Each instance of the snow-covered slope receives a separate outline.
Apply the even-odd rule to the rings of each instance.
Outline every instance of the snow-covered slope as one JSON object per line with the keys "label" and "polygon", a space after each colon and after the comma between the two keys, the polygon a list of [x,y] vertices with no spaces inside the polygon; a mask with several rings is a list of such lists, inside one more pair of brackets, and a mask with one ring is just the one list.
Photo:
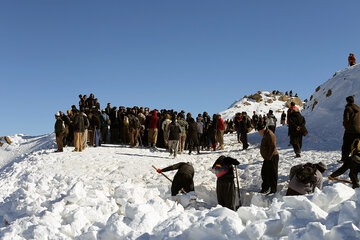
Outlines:
{"label": "snow-covered slope", "polygon": [[317,88],[302,112],[306,119],[309,132],[308,138],[313,143],[321,146],[337,149],[341,149],[342,138],[344,131],[342,124],[344,108],[346,104],[345,97],[353,95],[355,99],[355,104],[360,105],[360,63],[351,67],[336,72],[333,77]]}
{"label": "snow-covered slope", "polygon": [[[0,147],[0,239],[77,239],[81,240],[104,239],[138,239],[142,240],[163,239],[316,239],[360,239],[360,189],[352,189],[350,185],[331,182],[324,177],[324,188],[310,195],[285,197],[288,181],[289,169],[296,164],[308,162],[316,163],[321,161],[328,165],[326,176],[341,166],[335,161],[339,159],[342,134],[342,114],[347,96],[355,95],[355,103],[359,103],[360,80],[360,66],[356,65],[337,73],[314,93],[306,108],[302,113],[306,118],[309,135],[304,137],[302,158],[294,158],[294,152],[288,144],[287,126],[280,126],[276,131],[278,149],[280,157],[279,166],[278,192],[274,195],[266,196],[260,194],[262,158],[259,149],[261,138],[256,132],[249,134],[250,148],[241,152],[242,146],[236,141],[236,134],[225,134],[225,150],[213,152],[204,151],[199,155],[181,154],[177,159],[169,158],[169,153],[162,149],[152,150],[145,148],[131,148],[127,146],[111,145],[87,149],[81,153],[72,152],[72,148],[65,148],[64,153],[54,153],[55,141],[53,134],[34,137],[23,135],[16,135],[11,137],[13,144]],[[212,164],[221,155],[233,157],[240,161],[239,169],[242,207],[235,212],[217,205],[216,194],[216,178],[211,169]],[[175,197],[170,197],[170,182],[155,171],[151,165],[161,168],[181,161],[193,163],[195,171],[194,181],[197,201],[189,205],[194,195],[179,195]],[[266,114],[271,108],[279,119],[281,112],[287,110],[285,101],[278,100],[280,96],[272,96],[267,92],[261,92],[262,101],[253,100],[247,97],[235,102],[230,108],[221,113],[224,119],[231,119],[238,112]],[[171,179],[176,172],[166,172]]]}
{"label": "snow-covered slope", "polygon": [[[281,115],[283,111],[287,112],[288,106],[285,104],[291,102],[291,99],[295,100],[301,104],[297,105],[300,110],[302,110],[302,105],[300,98],[292,98],[282,95],[284,94],[274,95],[267,91],[259,91],[259,92],[250,96],[246,96],[239,100],[234,102],[228,109],[220,113],[223,119],[233,119],[236,113],[246,112],[251,117],[254,111],[259,115],[265,115],[270,111],[268,110],[273,110],[274,115],[278,120],[279,125]],[[260,99],[262,100],[255,100]],[[253,96],[253,98],[250,97]]]}
{"label": "snow-covered slope", "polygon": [[[260,189],[261,181],[260,175],[262,160],[259,150],[260,135],[254,133],[249,136],[250,149],[241,152],[241,144],[237,143],[235,134],[225,134],[225,150],[213,152],[204,151],[199,155],[181,154],[177,159],[169,158],[169,154],[164,150],[152,150],[145,148],[131,148],[127,146],[107,145],[96,148],[88,148],[83,153],[72,152],[72,148],[65,148],[64,153],[54,153],[54,135],[49,142],[49,136],[31,137],[20,135],[16,136],[19,150],[13,159],[9,157],[7,165],[2,167],[0,175],[0,239],[174,239],[324,239],[359,239],[360,214],[357,210],[360,206],[360,189],[353,190],[349,185],[331,183],[325,180],[324,189],[308,196],[292,197],[284,197],[287,187],[288,174],[291,166],[308,161],[315,163],[321,161],[329,165],[329,173],[339,166],[334,163],[340,152],[303,151],[302,158],[294,159],[294,153],[286,144],[278,146],[280,155],[278,191],[275,195],[267,196],[257,193]],[[210,169],[213,163],[220,155],[227,155],[238,159],[241,163],[239,167],[242,207],[236,212],[216,205],[216,178]],[[180,161],[191,162],[195,169],[195,190],[198,198],[195,204],[188,206],[189,196],[184,195],[174,198],[170,197],[170,182],[155,171],[151,165],[161,168]],[[172,178],[176,172],[167,172],[168,177]],[[15,147],[10,152],[17,151]]]}

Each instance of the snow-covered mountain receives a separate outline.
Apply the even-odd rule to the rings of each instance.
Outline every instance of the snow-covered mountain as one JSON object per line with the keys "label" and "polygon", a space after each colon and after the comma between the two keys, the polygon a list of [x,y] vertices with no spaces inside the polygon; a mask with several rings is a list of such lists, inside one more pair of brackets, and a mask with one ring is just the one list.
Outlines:
{"label": "snow-covered mountain", "polygon": [[342,139],[344,129],[342,125],[343,113],[346,103],[345,97],[350,96],[354,96],[355,104],[360,105],[360,64],[358,64],[340,71],[337,71],[332,78],[316,88],[314,94],[310,96],[302,115],[306,117],[309,134],[309,139],[316,144],[324,146],[324,150],[328,146],[337,149],[341,149]]}
{"label": "snow-covered mountain", "polygon": [[[304,137],[302,158],[294,158],[294,152],[288,144],[287,126],[280,126],[276,131],[278,152],[280,156],[277,194],[267,196],[260,194],[262,157],[258,148],[262,137],[255,132],[249,134],[250,148],[242,152],[242,146],[236,141],[236,134],[225,134],[225,150],[215,151],[203,151],[198,155],[181,154],[175,159],[169,157],[169,153],[163,149],[133,148],[123,145],[105,145],[95,148],[88,148],[82,153],[72,152],[73,148],[67,146],[62,153],[55,153],[55,134],[33,137],[20,134],[11,137],[12,145],[4,144],[0,149],[0,239],[77,239],[82,240],[105,239],[133,239],[146,240],[169,239],[284,239],[360,239],[360,189],[352,189],[350,185],[331,182],[325,177],[340,166],[336,161],[340,156],[340,146],[343,130],[341,123],[346,96],[354,94],[357,104],[359,100],[359,87],[360,67],[357,65],[339,72],[319,88],[306,105],[303,113],[307,120],[308,136]],[[214,162],[222,154],[239,160],[240,164],[238,168],[242,206],[235,212],[217,205],[216,192],[216,177],[210,169]],[[316,163],[320,161],[328,165],[328,169],[324,176],[324,188],[306,196],[284,197],[287,189],[289,170],[294,165],[307,162]],[[175,197],[170,196],[170,182],[154,170],[152,165],[161,168],[180,162],[191,162],[195,170],[194,182],[197,199],[193,204],[189,204],[195,195],[179,195]],[[263,92],[238,100],[228,109],[221,113],[224,119],[230,119],[238,112],[266,114],[271,108],[279,119],[279,113],[287,109],[285,99],[279,99],[281,95],[273,96],[268,92]],[[175,172],[165,172],[171,179]]]}
{"label": "snow-covered mountain", "polygon": [[223,119],[233,119],[236,113],[246,112],[250,117],[252,116],[254,111],[258,115],[265,115],[270,111],[268,110],[273,110],[274,115],[278,120],[279,125],[281,115],[284,110],[286,113],[291,101],[294,101],[299,109],[302,110],[303,106],[303,103],[300,98],[296,97],[291,97],[287,96],[282,93],[277,94],[273,94],[267,91],[260,91],[256,93],[248,96],[244,96],[243,98],[239,100],[234,102],[228,109],[220,113]]}

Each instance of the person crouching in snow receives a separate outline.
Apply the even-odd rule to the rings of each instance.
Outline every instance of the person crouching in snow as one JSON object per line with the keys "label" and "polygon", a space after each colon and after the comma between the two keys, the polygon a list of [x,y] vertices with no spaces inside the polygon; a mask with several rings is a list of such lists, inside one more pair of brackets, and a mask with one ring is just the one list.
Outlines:
{"label": "person crouching in snow", "polygon": [[217,177],[216,189],[218,204],[224,207],[226,207],[232,210],[235,210],[235,193],[234,172],[233,165],[239,165],[240,163],[235,159],[230,157],[226,157],[222,155],[215,162],[212,167]]}
{"label": "person crouching in snow", "polygon": [[316,187],[322,190],[323,182],[323,177],[322,175],[328,167],[324,163],[320,162],[316,164],[309,163],[296,165],[292,167],[290,171],[290,181],[286,195],[287,196],[298,195],[302,195],[306,194],[313,193]]}
{"label": "person crouching in snow", "polygon": [[276,137],[272,131],[267,128],[264,124],[258,124],[258,133],[263,136],[261,143],[260,150],[261,155],[264,159],[261,171],[261,176],[263,181],[262,186],[260,193],[267,193],[270,188],[270,193],[274,193],[277,191],[278,169],[278,165],[279,157],[276,146]]}
{"label": "person crouching in snow", "polygon": [[176,170],[178,169],[177,173],[176,173],[172,182],[171,191],[171,196],[175,196],[181,191],[185,193],[189,193],[190,191],[194,191],[194,184],[193,180],[194,174],[194,169],[193,167],[190,163],[180,162],[179,163],[169,166],[163,169],[158,169],[157,172],[159,173]]}

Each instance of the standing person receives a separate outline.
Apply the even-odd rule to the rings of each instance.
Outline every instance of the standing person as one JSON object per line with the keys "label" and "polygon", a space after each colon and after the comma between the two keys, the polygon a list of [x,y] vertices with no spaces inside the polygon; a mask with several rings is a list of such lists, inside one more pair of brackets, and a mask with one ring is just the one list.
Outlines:
{"label": "standing person", "polygon": [[61,111],[59,111],[61,119],[63,120],[65,126],[65,130],[63,138],[63,146],[67,146],[68,144],[67,140],[69,133],[70,122],[70,118]]}
{"label": "standing person", "polygon": [[73,124],[74,116],[72,111],[71,110],[67,110],[67,115],[70,121],[69,126],[69,131],[67,137],[67,145],[70,146],[74,146],[74,135]]}
{"label": "standing person", "polygon": [[172,196],[176,196],[179,192],[183,190],[185,193],[189,193],[190,191],[194,191],[194,184],[193,180],[194,174],[194,169],[193,167],[190,163],[180,162],[179,163],[169,166],[163,169],[158,169],[157,172],[159,173],[176,170],[178,169],[177,173],[176,173],[172,182],[171,190],[171,194]]}
{"label": "standing person", "polygon": [[302,144],[302,140],[305,130],[306,130],[305,125],[306,122],[304,117],[301,115],[299,111],[294,111],[289,114],[288,115],[288,131],[290,138],[290,144],[292,145],[297,158],[302,156],[300,154],[301,152]]}
{"label": "standing person", "polygon": [[239,165],[240,163],[235,159],[230,157],[226,157],[222,155],[215,162],[212,167],[217,177],[216,189],[218,204],[224,207],[226,207],[232,210],[235,210],[235,193],[234,172],[233,165]]}
{"label": "standing person", "polygon": [[82,150],[86,149],[88,147],[87,143],[88,137],[88,131],[90,124],[89,120],[87,116],[84,112],[81,112],[79,113],[83,115],[84,123],[84,130],[82,136]]}
{"label": "standing person", "polygon": [[276,124],[277,120],[272,110],[269,110],[269,112],[267,116],[268,116],[266,124],[269,130],[270,129],[274,134],[276,129]]}
{"label": "standing person", "polygon": [[[85,101],[82,95],[81,94],[77,97],[79,97],[79,108],[80,110],[84,110],[85,108]],[[85,96],[86,98],[86,95]]]}
{"label": "standing person", "polygon": [[240,138],[241,140],[241,122],[242,118],[241,113],[236,113],[234,123],[237,134],[237,140],[239,144],[241,142]]}
{"label": "standing person", "polygon": [[159,119],[157,115],[157,110],[155,109],[151,112],[149,122],[148,140],[149,147],[156,147],[158,131],[157,124],[158,126],[158,121]]}
{"label": "standing person", "polygon": [[110,123],[110,119],[108,115],[106,113],[105,109],[102,109],[101,114],[101,133],[102,143],[106,144],[107,142],[108,130]]}
{"label": "standing person", "polygon": [[101,119],[102,117],[99,111],[98,110],[94,110],[93,116],[93,120],[94,130],[93,128],[94,133],[95,147],[100,146],[101,146]]}
{"label": "standing person", "polygon": [[216,127],[217,132],[216,136],[217,140],[219,143],[221,149],[224,150],[224,135],[225,125],[223,119],[222,119],[220,114],[217,114],[217,129]]}
{"label": "standing person", "polygon": [[251,121],[248,117],[246,113],[247,112],[242,112],[242,114],[240,124],[240,132],[241,136],[240,137],[240,141],[242,142],[243,146],[243,150],[245,150],[249,147],[247,134],[248,134],[249,129],[251,126]]}
{"label": "standing person", "polygon": [[197,128],[197,124],[193,118],[191,116],[188,120],[189,127],[188,130],[188,134],[187,134],[189,141],[189,154],[191,154],[192,150],[196,147],[198,155],[199,153],[200,155],[200,149],[198,135]]}
{"label": "standing person", "polygon": [[163,137],[165,148],[169,148],[168,147],[167,130],[168,126],[172,121],[171,122],[171,117],[169,113],[166,113],[165,115],[165,119],[162,121],[161,128],[163,132]]}
{"label": "standing person", "polygon": [[355,65],[356,63],[356,59],[353,53],[350,53],[348,57],[348,65],[351,66]]}
{"label": "standing person", "polygon": [[57,150],[54,152],[63,152],[63,139],[65,131],[65,128],[64,121],[62,120],[59,112],[58,111],[55,115],[56,122],[55,123],[55,132],[56,136]]}
{"label": "standing person", "polygon": [[211,143],[210,145],[209,135],[208,137],[209,133],[209,128],[211,121],[211,119],[207,112],[203,112],[203,115],[202,115],[204,122],[204,129],[203,136],[204,140],[203,144],[204,148],[207,148],[205,149],[209,150]]}
{"label": "standing person", "polygon": [[186,133],[187,133],[189,125],[187,121],[185,120],[185,116],[183,112],[180,112],[178,115],[178,122],[181,127],[180,139],[179,148],[179,152],[182,153],[184,151],[186,139],[187,137]]}
{"label": "standing person", "polygon": [[201,147],[204,146],[204,141],[203,137],[204,129],[204,124],[203,119],[201,115],[202,114],[198,114],[198,117],[196,118],[197,128],[199,144],[199,148],[201,145]]}
{"label": "standing person", "polygon": [[255,111],[253,111],[252,121],[252,125],[253,125],[255,130],[257,130],[257,126],[259,118]]}
{"label": "standing person", "polygon": [[172,121],[169,125],[167,129],[167,136],[169,149],[170,155],[174,154],[174,158],[176,158],[178,150],[179,144],[180,135],[181,131],[181,127],[177,121],[177,119],[175,115],[172,117]]}
{"label": "standing person", "polygon": [[270,188],[270,193],[274,193],[277,191],[278,169],[278,165],[279,157],[276,146],[276,137],[273,132],[268,129],[265,125],[258,125],[258,133],[263,136],[261,143],[260,150],[261,155],[264,159],[261,171],[262,185],[260,193],[267,193]]}
{"label": "standing person", "polygon": [[92,147],[94,146],[95,138],[94,122],[93,113],[91,112],[87,115],[89,122],[88,134],[89,138],[89,146]]}
{"label": "standing person", "polygon": [[136,147],[139,145],[138,138],[140,127],[140,122],[136,115],[135,114],[135,109],[133,108],[130,112],[128,116],[129,121],[129,125],[130,143],[130,147]]}
{"label": "standing person", "polygon": [[351,149],[351,145],[356,138],[360,138],[360,107],[354,103],[354,97],[349,95],[346,99],[346,104],[343,115],[343,126],[345,130],[343,137],[342,154],[341,161],[345,160],[349,156]]}
{"label": "standing person", "polygon": [[285,111],[283,111],[281,116],[281,120],[280,124],[283,125],[285,124],[286,119],[286,115]]}
{"label": "standing person", "polygon": [[119,138],[119,114],[117,108],[118,107],[113,107],[110,112],[110,116],[109,114],[111,124],[110,125],[110,143],[113,144],[118,142]]}
{"label": "standing person", "polygon": [[321,190],[323,185],[323,177],[322,175],[328,167],[324,163],[320,162],[316,164],[309,163],[296,165],[292,167],[290,171],[290,178],[289,176],[290,181],[286,195],[286,196],[299,195],[303,195],[313,193],[316,187]]}
{"label": "standing person", "polygon": [[84,118],[82,114],[76,109],[74,111],[75,116],[74,117],[73,128],[74,126],[74,140],[75,150],[74,148],[73,152],[78,152],[83,150],[82,141],[82,137],[83,133],[85,130]]}

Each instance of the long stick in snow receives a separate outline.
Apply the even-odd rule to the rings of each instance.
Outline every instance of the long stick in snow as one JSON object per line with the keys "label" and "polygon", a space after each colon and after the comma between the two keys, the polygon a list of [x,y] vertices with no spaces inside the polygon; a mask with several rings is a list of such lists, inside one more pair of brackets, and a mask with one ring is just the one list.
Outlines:
{"label": "long stick in snow", "polygon": [[[161,174],[171,182],[173,181],[163,173],[161,171]],[[157,172],[158,168],[156,168],[153,164],[152,166]]]}
{"label": "long stick in snow", "polygon": [[241,206],[240,191],[239,181],[238,174],[237,166],[235,165],[233,165],[234,167],[236,178],[237,182],[237,186],[238,190],[237,189],[238,195],[239,204],[238,202],[239,206],[238,204],[239,208]]}
{"label": "long stick in snow", "polygon": [[352,184],[352,182],[348,180],[342,179],[335,177],[328,176],[328,179],[331,180],[343,182],[347,183]]}

